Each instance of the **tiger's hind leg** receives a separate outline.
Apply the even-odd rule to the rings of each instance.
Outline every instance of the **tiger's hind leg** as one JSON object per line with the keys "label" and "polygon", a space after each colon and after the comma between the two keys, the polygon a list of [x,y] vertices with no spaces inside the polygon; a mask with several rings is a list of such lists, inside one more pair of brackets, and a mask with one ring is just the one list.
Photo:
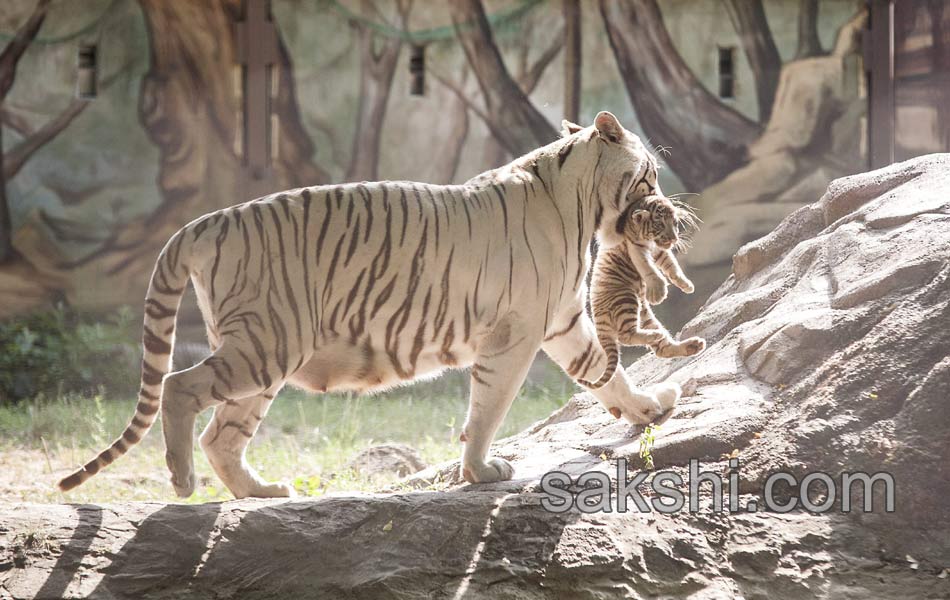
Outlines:
{"label": "tiger's hind leg", "polygon": [[656,322],[645,317],[645,311],[649,311],[649,305],[636,296],[630,295],[613,307],[613,322],[617,324],[618,341],[625,346],[645,346],[652,347],[668,337],[668,333]]}
{"label": "tiger's hind leg", "polygon": [[229,400],[215,407],[213,417],[200,437],[200,444],[217,475],[236,498],[253,497],[289,497],[293,495],[293,488],[287,484],[265,482],[247,462],[245,456],[246,448],[266,414],[278,390],[273,389],[266,392],[236,401]]}
{"label": "tiger's hind leg", "polygon": [[653,337],[652,341],[648,343],[658,357],[665,358],[683,357],[692,356],[703,351],[706,344],[704,339],[697,337],[693,337],[680,341],[675,340],[656,318],[649,304],[643,303],[640,308],[640,321],[643,328],[657,332]]}
{"label": "tiger's hind leg", "polygon": [[191,368],[170,374],[164,380],[161,403],[163,430],[166,447],[166,462],[171,472],[171,480],[177,494],[185,498],[193,493],[195,483],[193,459],[195,417],[208,408],[219,404],[240,403],[245,399],[254,397],[268,389],[279,388],[281,382],[271,382],[267,372],[252,373],[243,357],[255,355],[252,348],[246,349],[226,342],[212,354]]}

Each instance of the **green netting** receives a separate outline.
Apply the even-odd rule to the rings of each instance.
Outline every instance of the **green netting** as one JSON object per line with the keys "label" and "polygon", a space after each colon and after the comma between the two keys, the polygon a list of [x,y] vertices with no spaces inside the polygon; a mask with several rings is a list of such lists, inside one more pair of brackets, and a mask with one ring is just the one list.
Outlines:
{"label": "green netting", "polygon": [[[382,36],[397,38],[414,43],[425,43],[454,39],[456,32],[455,26],[449,25],[413,31],[408,31],[394,27],[385,23],[379,23],[354,12],[336,0],[327,0],[328,4],[347,20],[359,22]],[[512,8],[487,16],[488,24],[498,33],[503,33],[516,26],[519,20],[544,0],[524,0]],[[34,39],[31,43],[45,45],[58,44],[76,39],[97,29],[100,24],[117,5],[126,0],[113,0],[99,15],[74,31],[58,35],[45,37],[41,36]],[[0,31],[0,41],[10,41],[16,34]],[[470,27],[472,23],[463,23],[461,27]]]}
{"label": "green netting", "polygon": [[[454,25],[449,25],[413,31],[408,31],[383,23],[379,23],[353,12],[337,0],[328,0],[328,4],[332,7],[342,16],[348,20],[357,22],[384,36],[401,39],[413,43],[420,44],[454,39],[456,35],[456,29]],[[544,0],[523,0],[518,4],[511,8],[487,16],[488,23],[496,33],[502,33],[511,28],[516,26],[522,17]],[[470,27],[473,23],[464,23],[460,27]]]}
{"label": "green netting", "polygon": [[[31,44],[49,45],[61,43],[73,40],[92,32],[98,28],[103,20],[117,7],[119,3],[126,0],[112,0],[106,8],[97,16],[86,24],[71,32],[48,37],[38,36],[31,41]],[[15,33],[0,32],[0,41],[10,41],[15,37]]]}

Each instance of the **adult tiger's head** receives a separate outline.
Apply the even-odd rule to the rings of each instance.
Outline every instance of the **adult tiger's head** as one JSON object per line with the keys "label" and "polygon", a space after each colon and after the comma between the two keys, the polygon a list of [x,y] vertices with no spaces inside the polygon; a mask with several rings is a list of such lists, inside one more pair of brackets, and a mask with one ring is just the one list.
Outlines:
{"label": "adult tiger's head", "polygon": [[603,210],[598,235],[601,245],[608,248],[623,241],[619,221],[633,202],[649,196],[662,196],[657,177],[657,161],[637,135],[625,129],[614,115],[604,110],[596,116],[593,127],[583,128],[566,120],[562,122],[562,136],[585,140],[596,145],[596,163],[593,173],[594,194],[599,200]]}
{"label": "adult tiger's head", "polygon": [[638,242],[651,241],[663,249],[683,249],[688,247],[691,234],[697,229],[699,220],[690,206],[676,200],[659,195],[652,194],[641,198],[635,198],[617,221],[617,233],[621,235],[625,242]]}

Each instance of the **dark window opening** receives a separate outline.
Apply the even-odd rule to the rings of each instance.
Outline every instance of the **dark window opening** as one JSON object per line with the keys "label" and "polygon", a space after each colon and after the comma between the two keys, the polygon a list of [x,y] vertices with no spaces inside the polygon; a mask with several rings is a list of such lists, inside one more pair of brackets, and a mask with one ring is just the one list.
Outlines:
{"label": "dark window opening", "polygon": [[84,44],[79,47],[77,63],[78,70],[76,94],[77,98],[82,99],[91,99],[97,97],[97,46],[94,44]]}
{"label": "dark window opening", "polygon": [[718,52],[719,88],[719,97],[727,99],[735,97],[735,86],[734,63],[735,47],[719,47]]}

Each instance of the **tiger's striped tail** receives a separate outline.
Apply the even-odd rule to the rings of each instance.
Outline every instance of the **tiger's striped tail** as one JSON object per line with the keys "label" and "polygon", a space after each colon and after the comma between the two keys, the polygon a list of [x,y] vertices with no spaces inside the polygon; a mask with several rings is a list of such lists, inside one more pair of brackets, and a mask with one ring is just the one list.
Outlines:
{"label": "tiger's striped tail", "polygon": [[603,324],[598,324],[598,341],[606,354],[607,362],[605,369],[599,379],[593,382],[581,379],[577,380],[579,384],[591,390],[595,390],[600,388],[610,382],[619,363],[620,353],[620,346],[616,335],[610,337],[607,333],[610,327]]}
{"label": "tiger's striped tail", "polygon": [[135,413],[122,435],[96,457],[58,483],[59,490],[67,491],[80,485],[124,454],[144,437],[153,424],[159,412],[163,378],[170,371],[176,318],[181,299],[188,282],[190,270],[184,263],[190,253],[190,248],[184,248],[185,230],[180,230],[169,241],[160,253],[151,277],[146,297],[143,336],[143,358],[141,384]]}

